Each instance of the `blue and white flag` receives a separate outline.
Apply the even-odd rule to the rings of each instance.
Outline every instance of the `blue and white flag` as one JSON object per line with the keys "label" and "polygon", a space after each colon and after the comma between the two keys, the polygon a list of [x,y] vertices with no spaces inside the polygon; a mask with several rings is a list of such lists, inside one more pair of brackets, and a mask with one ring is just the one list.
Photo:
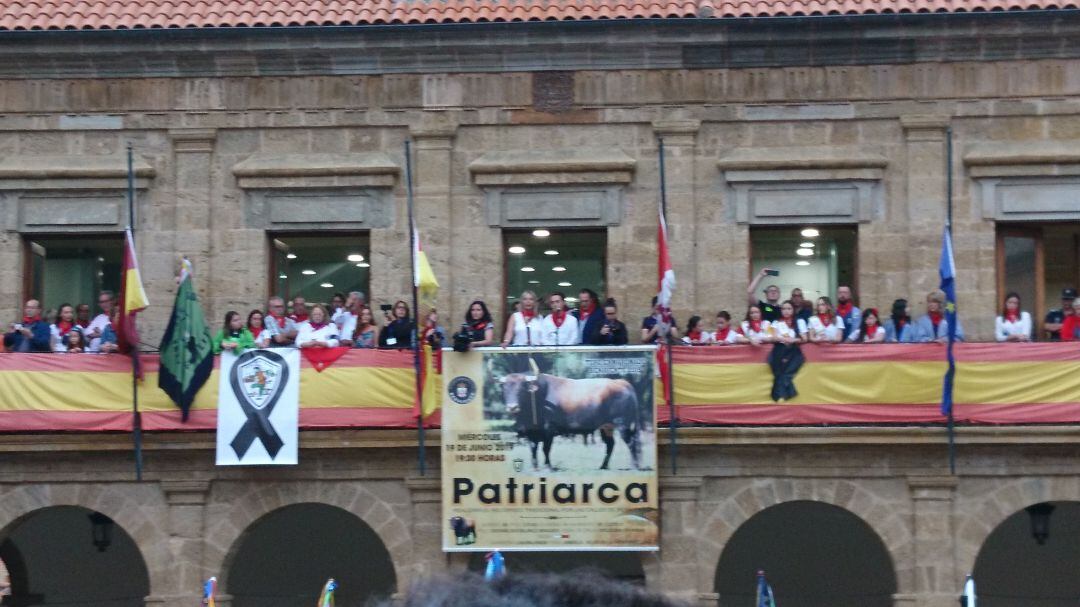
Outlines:
{"label": "blue and white flag", "polygon": [[953,389],[956,370],[953,348],[956,339],[957,323],[957,313],[955,279],[955,266],[950,226],[945,226],[939,265],[940,285],[939,289],[945,293],[945,306],[944,315],[947,325],[947,356],[948,368],[944,378],[941,405],[941,413],[945,416],[950,416],[952,412],[953,400]]}
{"label": "blue and white flag", "polygon": [[485,572],[485,580],[492,581],[504,577],[507,573],[504,558],[499,551],[494,551],[486,555],[487,564]]}
{"label": "blue and white flag", "polygon": [[766,581],[765,575],[764,571],[757,571],[757,585],[756,602],[755,607],[776,607],[776,605],[771,587]]}

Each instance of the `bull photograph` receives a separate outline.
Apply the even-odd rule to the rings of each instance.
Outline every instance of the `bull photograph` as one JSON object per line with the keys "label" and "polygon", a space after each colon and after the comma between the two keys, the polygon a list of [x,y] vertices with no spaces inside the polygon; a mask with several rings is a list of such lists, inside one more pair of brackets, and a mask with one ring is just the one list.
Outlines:
{"label": "bull photograph", "polygon": [[446,353],[443,370],[444,390],[442,455],[443,459],[444,550],[655,550],[658,540],[658,496],[654,400],[655,348],[646,346],[637,348],[482,348],[462,353]]}

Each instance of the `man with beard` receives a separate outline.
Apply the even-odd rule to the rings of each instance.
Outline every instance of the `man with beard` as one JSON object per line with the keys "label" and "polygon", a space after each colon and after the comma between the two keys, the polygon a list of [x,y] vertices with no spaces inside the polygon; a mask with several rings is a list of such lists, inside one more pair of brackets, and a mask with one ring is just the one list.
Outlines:
{"label": "man with beard", "polygon": [[852,297],[852,290],[850,286],[842,285],[837,287],[837,296],[836,315],[842,318],[846,338],[854,329],[858,329],[861,325],[862,314],[860,309],[855,306]]}

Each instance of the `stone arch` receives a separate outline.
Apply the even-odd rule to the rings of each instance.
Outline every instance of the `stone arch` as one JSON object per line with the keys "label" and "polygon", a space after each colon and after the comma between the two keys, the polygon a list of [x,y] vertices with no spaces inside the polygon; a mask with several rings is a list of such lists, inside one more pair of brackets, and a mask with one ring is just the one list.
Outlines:
{"label": "stone arch", "polygon": [[135,544],[149,572],[151,594],[155,594],[167,584],[172,574],[172,563],[168,552],[167,511],[159,486],[152,484],[65,484],[12,485],[0,494],[0,530],[6,530],[23,518],[38,510],[59,506],[76,506],[105,514],[127,533]]}
{"label": "stone arch", "polygon": [[369,527],[381,541],[390,555],[398,588],[403,587],[416,568],[410,530],[411,506],[409,494],[403,482],[387,481],[340,482],[333,481],[277,483],[256,482],[234,483],[215,483],[211,498],[206,507],[206,538],[204,554],[207,575],[215,575],[227,586],[228,568],[240,545],[241,536],[254,524],[269,513],[291,505],[310,503],[337,507],[353,515]]}
{"label": "stone arch", "polygon": [[1080,501],[1080,477],[1028,477],[1001,484],[999,479],[989,479],[962,484],[958,493],[955,510],[957,516],[956,535],[956,547],[958,575],[962,576],[974,570],[975,562],[979,552],[991,533],[1009,517],[1030,505],[1045,502]]}
{"label": "stone arch", "polygon": [[738,528],[756,514],[771,506],[794,501],[820,502],[841,508],[855,515],[870,527],[882,542],[892,562],[898,593],[911,592],[914,584],[913,560],[914,556],[913,536],[910,524],[911,512],[910,496],[906,484],[896,479],[865,482],[859,482],[837,479],[732,479],[722,482],[725,498],[712,503],[702,502],[698,562],[699,588],[713,588],[715,569],[725,547]]}

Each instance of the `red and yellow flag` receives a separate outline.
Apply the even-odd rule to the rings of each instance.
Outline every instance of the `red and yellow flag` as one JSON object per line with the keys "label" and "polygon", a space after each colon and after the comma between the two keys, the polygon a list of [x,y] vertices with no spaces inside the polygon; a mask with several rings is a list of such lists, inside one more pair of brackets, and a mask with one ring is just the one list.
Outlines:
{"label": "red and yellow flag", "polygon": [[136,313],[148,307],[149,303],[141,281],[132,234],[129,228],[125,233],[125,245],[123,258],[119,308],[114,328],[117,334],[118,345],[121,352],[126,353],[138,349],[139,337],[136,325]]}

